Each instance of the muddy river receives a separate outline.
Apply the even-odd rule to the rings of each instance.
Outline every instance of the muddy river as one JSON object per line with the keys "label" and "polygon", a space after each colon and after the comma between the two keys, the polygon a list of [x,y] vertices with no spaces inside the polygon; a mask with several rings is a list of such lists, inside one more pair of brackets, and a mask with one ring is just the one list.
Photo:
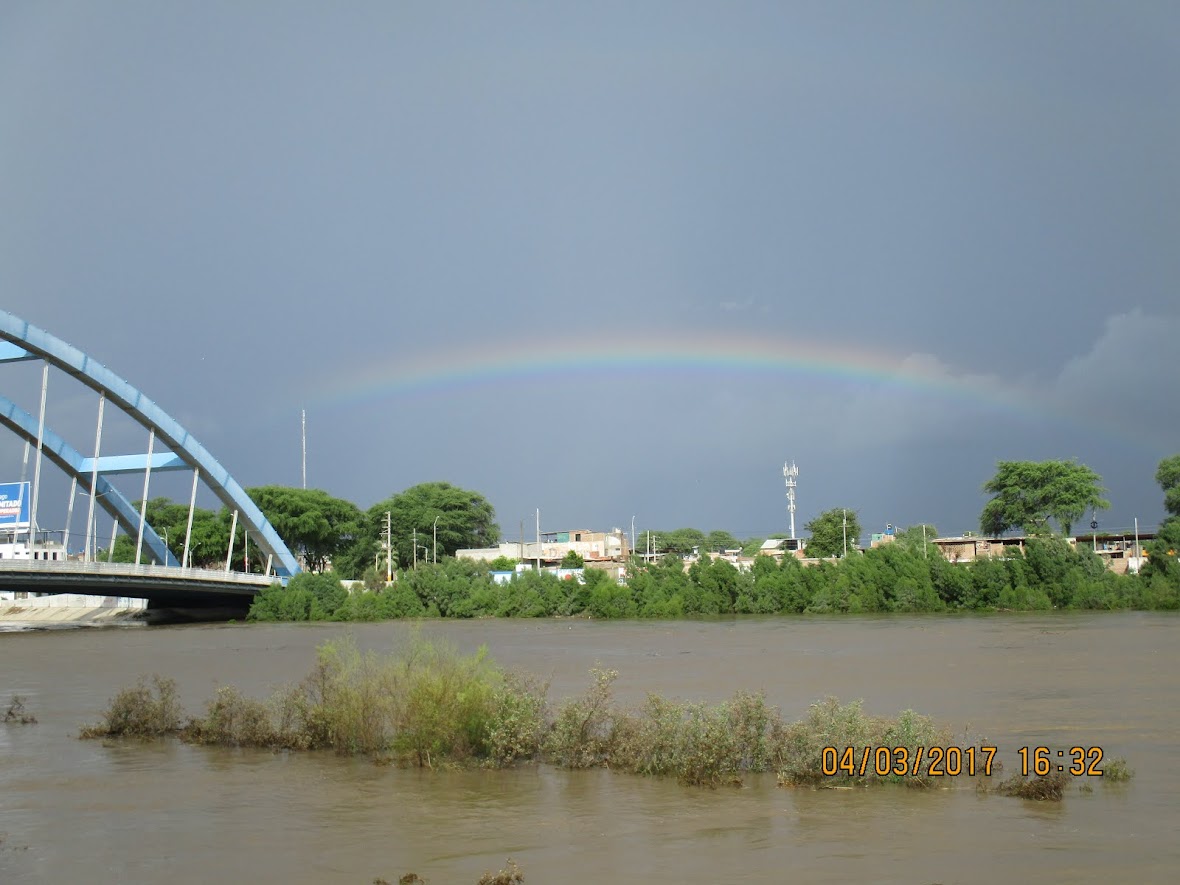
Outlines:
{"label": "muddy river", "polygon": [[467,884],[515,859],[529,883],[778,883],[1175,882],[1180,875],[1180,616],[1158,613],[918,617],[762,618],[701,622],[486,621],[425,623],[422,629],[468,652],[485,644],[495,661],[549,678],[551,701],[580,693],[596,663],[620,671],[615,691],[621,701],[640,701],[648,690],[687,700],[719,701],[739,689],[760,690],[792,720],[822,697],[863,698],[868,712],[890,714],[909,707],[997,746],[1010,771],[1022,746],[1101,747],[1107,758],[1124,757],[1137,774],[1125,785],[1095,780],[1089,794],[1072,788],[1061,803],[1040,803],[977,793],[965,778],[957,787],[925,793],[890,787],[850,790],[782,789],[771,776],[750,778],[744,788],[705,789],[604,771],[568,772],[545,766],[498,772],[405,771],[332,755],[195,748],[174,741],[112,746],[76,739],[78,726],[95,721],[113,693],[154,672],[177,680],[184,708],[196,712],[221,684],[261,696],[309,671],[318,642],[350,633],[362,648],[388,649],[405,637],[407,625],[232,625],[0,633],[0,715],[14,694],[22,696],[37,725],[0,725],[0,883],[370,883],[415,872],[432,885]]}

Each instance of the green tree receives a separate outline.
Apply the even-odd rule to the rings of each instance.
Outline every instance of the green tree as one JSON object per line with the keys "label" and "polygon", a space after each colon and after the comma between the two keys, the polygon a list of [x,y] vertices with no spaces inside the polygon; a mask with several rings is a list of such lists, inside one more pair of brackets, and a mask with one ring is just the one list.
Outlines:
{"label": "green tree", "polygon": [[[453,556],[458,549],[490,547],[499,543],[500,533],[493,507],[481,494],[454,486],[447,482],[428,482],[414,486],[375,504],[364,514],[356,542],[342,559],[345,574],[359,574],[372,563],[376,554],[384,555],[383,539],[386,526],[386,511],[390,513],[395,561],[405,566],[415,561],[422,562],[428,553],[433,557],[436,519],[437,523],[437,549],[439,556]],[[415,542],[419,548],[415,557]]]}
{"label": "green tree", "polygon": [[[217,512],[198,507],[193,510],[192,530],[189,539],[189,556],[187,564],[196,568],[208,567],[223,568],[226,558],[230,523],[228,518]],[[145,512],[145,520],[167,544],[175,560],[179,563],[184,555],[186,534],[188,527],[188,504],[180,504],[162,496],[148,500]],[[130,563],[135,561],[136,535],[120,534],[116,539],[113,561]],[[141,563],[153,561],[146,543],[141,553]],[[104,559],[106,555],[104,550],[98,558]]]}
{"label": "green tree", "polygon": [[582,568],[584,565],[584,558],[574,550],[569,550],[564,556],[560,564],[560,568],[573,569]]}
{"label": "green tree", "polygon": [[1146,545],[1146,560],[1141,569],[1142,578],[1149,579],[1158,574],[1166,576],[1171,579],[1180,587],[1180,566],[1178,566],[1178,554],[1180,554],[1180,517],[1170,517],[1161,524],[1153,541]]}
{"label": "green tree", "polygon": [[[361,513],[355,504],[332,496],[321,490],[274,486],[265,486],[246,490],[248,494],[267,518],[276,532],[296,556],[303,555],[305,571],[323,572],[341,552],[351,547],[360,529]],[[371,560],[364,565],[373,565]]]}
{"label": "green tree", "polygon": [[808,556],[823,558],[842,555],[846,549],[851,550],[857,545],[862,530],[855,510],[841,508],[833,508],[818,515],[805,525],[805,529],[811,533],[806,549]]}
{"label": "green tree", "polygon": [[1180,517],[1180,453],[1161,460],[1154,478],[1165,493],[1164,507],[1172,517]]}
{"label": "green tree", "polygon": [[655,530],[647,529],[640,532],[637,536],[635,550],[631,553],[636,554],[656,553],[666,550],[665,542],[667,533]]}
{"label": "green tree", "polygon": [[901,549],[914,552],[927,557],[931,554],[938,555],[938,550],[930,542],[939,535],[935,526],[931,524],[917,524],[896,532],[893,543]]}
{"label": "green tree", "polygon": [[1109,508],[1110,503],[1102,497],[1101,477],[1090,468],[1071,459],[1040,461],[998,461],[996,475],[982,487],[984,491],[994,495],[982,511],[980,525],[985,535],[998,536],[1013,528],[1019,528],[1029,534],[1043,534],[1047,532],[1049,519],[1055,519],[1065,536],[1069,535],[1073,524],[1088,510]]}
{"label": "green tree", "polygon": [[707,536],[705,542],[708,551],[721,552],[727,549],[736,549],[742,546],[741,542],[734,536],[727,531],[721,530],[713,530]]}
{"label": "green tree", "polygon": [[336,577],[329,573],[316,573],[304,572],[290,579],[286,586],[276,583],[265,589],[254,599],[248,616],[248,620],[271,621],[329,620],[348,602],[349,594]]}
{"label": "green tree", "polygon": [[687,556],[693,553],[694,548],[703,548],[706,544],[706,535],[701,531],[694,528],[680,528],[660,535],[660,550],[667,552],[674,553],[681,556]]}

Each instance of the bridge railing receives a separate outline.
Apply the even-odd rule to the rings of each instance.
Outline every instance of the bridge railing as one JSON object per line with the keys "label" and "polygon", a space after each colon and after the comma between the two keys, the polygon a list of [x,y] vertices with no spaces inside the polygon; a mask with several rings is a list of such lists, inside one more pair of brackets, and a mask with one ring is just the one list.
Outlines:
{"label": "bridge railing", "polygon": [[0,572],[72,574],[85,575],[100,575],[110,577],[165,578],[208,583],[235,583],[256,586],[264,586],[281,581],[278,577],[211,569],[185,568],[155,564],[144,564],[93,562],[65,560],[0,559]]}

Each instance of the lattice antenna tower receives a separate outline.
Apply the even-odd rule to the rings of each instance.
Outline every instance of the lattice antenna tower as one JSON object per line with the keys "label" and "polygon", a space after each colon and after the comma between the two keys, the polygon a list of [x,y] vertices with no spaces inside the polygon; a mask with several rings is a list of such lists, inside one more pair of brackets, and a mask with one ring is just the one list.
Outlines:
{"label": "lattice antenna tower", "polygon": [[795,518],[796,504],[795,499],[797,479],[799,471],[793,460],[791,462],[784,463],[783,472],[786,488],[787,506],[790,523],[790,538],[795,541]]}

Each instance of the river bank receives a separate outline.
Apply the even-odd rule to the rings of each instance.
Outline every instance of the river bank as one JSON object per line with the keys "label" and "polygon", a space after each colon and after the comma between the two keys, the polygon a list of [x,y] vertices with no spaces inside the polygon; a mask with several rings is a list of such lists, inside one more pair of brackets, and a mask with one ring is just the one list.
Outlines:
{"label": "river bank", "polygon": [[0,632],[94,626],[132,626],[146,623],[146,600],[124,597],[98,597],[73,594],[56,595],[21,599],[0,599]]}

